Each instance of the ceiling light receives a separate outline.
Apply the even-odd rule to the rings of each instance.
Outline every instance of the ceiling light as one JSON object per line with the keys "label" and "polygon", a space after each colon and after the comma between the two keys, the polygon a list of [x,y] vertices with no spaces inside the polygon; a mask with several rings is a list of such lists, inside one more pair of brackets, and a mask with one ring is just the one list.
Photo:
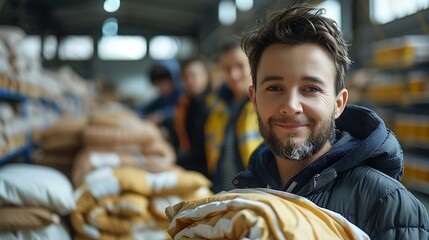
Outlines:
{"label": "ceiling light", "polygon": [[151,39],[149,43],[149,55],[154,59],[158,60],[167,59],[171,59],[175,57],[179,50],[178,41],[176,37],[165,36],[161,35],[162,36],[156,36]]}
{"label": "ceiling light", "polygon": [[235,23],[237,15],[236,14],[236,8],[235,4],[231,1],[227,0],[221,0],[219,4],[218,15],[219,20],[221,24],[226,25],[231,25]]}
{"label": "ceiling light", "polygon": [[253,0],[235,0],[235,3],[238,10],[243,11],[248,11],[252,9],[253,7],[253,2],[254,4]]}
{"label": "ceiling light", "polygon": [[103,36],[114,36],[118,34],[118,23],[116,19],[114,18],[109,18],[105,20],[103,24],[102,29]]}
{"label": "ceiling light", "polygon": [[112,13],[117,11],[120,7],[120,0],[105,0],[104,5],[104,7],[103,5],[105,11],[108,12]]}

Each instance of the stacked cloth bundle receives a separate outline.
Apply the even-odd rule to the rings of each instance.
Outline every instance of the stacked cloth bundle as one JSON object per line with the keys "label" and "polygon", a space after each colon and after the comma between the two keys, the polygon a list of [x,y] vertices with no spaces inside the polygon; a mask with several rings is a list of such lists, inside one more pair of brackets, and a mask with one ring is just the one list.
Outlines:
{"label": "stacked cloth bundle", "polygon": [[173,148],[168,143],[163,137],[159,128],[153,123],[139,119],[137,115],[126,109],[120,105],[112,103],[106,106],[98,107],[98,111],[93,111],[88,117],[88,123],[83,130],[82,137],[83,146],[76,156],[71,173],[73,183],[77,187],[81,184],[85,175],[98,168],[107,167],[114,167],[126,165],[140,168],[144,168],[152,172],[160,172],[174,169],[176,160]]}
{"label": "stacked cloth bundle", "polygon": [[193,200],[207,197],[212,195],[209,189],[211,184],[204,176],[196,172],[185,171],[177,166],[174,151],[155,124],[139,119],[136,115],[114,104],[107,108],[100,108],[90,114],[87,127],[83,130],[83,147],[76,156],[71,174],[73,183],[75,187],[75,201],[77,206],[71,217],[72,226],[77,232],[75,239],[170,239],[166,231],[169,222],[165,212],[165,207],[186,200]]}
{"label": "stacked cloth bundle", "polygon": [[212,195],[209,189],[211,183],[201,174],[196,172],[181,170],[157,173],[151,173],[143,169],[127,166],[112,168],[102,168],[94,171],[85,177],[85,182],[75,191],[76,209],[71,215],[72,225],[78,233],[75,239],[171,239],[166,232],[169,222],[165,212],[165,208],[183,201],[187,201],[204,198]]}
{"label": "stacked cloth bundle", "polygon": [[165,210],[171,222],[167,233],[174,239],[260,239],[264,240],[273,239],[303,239],[307,240],[318,239],[370,239],[365,233],[340,215],[331,211],[319,207],[307,199],[293,194],[267,189],[238,189],[227,192],[223,192],[207,198],[194,201],[185,201],[169,207]]}
{"label": "stacked cloth bundle", "polygon": [[10,163],[0,167],[0,239],[15,240],[27,239],[64,240],[71,239],[69,232],[61,221],[61,217],[69,215],[75,207],[72,184],[62,173],[49,167],[18,163]]}

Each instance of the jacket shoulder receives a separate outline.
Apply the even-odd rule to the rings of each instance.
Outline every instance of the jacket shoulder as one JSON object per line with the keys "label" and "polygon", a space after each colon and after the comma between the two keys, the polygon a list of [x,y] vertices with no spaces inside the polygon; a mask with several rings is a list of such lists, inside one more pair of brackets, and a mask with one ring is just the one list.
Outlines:
{"label": "jacket shoulder", "polygon": [[351,218],[354,223],[370,235],[371,239],[429,239],[429,219],[427,211],[423,204],[413,195],[399,182],[391,177],[373,168],[366,166],[359,166],[344,173],[340,180],[342,182],[337,185],[339,195],[336,197],[345,196],[355,196],[347,201],[342,201],[340,208],[346,209],[355,206],[355,210],[345,212],[346,218]]}
{"label": "jacket shoulder", "polygon": [[369,159],[365,161],[365,164],[382,172],[394,178],[399,181],[402,178],[404,169],[403,151],[396,137],[393,132],[387,129],[387,136],[385,140],[381,146],[373,153]]}

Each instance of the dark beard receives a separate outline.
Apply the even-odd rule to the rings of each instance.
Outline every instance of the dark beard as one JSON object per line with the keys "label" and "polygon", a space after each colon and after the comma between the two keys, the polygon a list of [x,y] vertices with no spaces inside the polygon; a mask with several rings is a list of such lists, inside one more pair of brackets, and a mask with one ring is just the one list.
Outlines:
{"label": "dark beard", "polygon": [[332,144],[335,138],[335,111],[329,120],[323,124],[320,130],[312,133],[309,139],[304,142],[301,146],[297,146],[293,135],[287,136],[281,140],[274,134],[272,125],[273,119],[271,118],[268,120],[269,128],[265,128],[258,113],[258,123],[261,134],[264,140],[268,147],[273,153],[275,155],[284,159],[298,161],[308,158],[319,152],[328,140]]}

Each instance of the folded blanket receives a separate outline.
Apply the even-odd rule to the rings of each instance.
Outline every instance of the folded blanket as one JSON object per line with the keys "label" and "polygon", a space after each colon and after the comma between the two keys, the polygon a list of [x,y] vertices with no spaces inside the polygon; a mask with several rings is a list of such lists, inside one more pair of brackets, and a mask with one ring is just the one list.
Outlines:
{"label": "folded blanket", "polygon": [[184,201],[189,201],[206,198],[214,195],[213,194],[208,187],[202,187],[195,191],[191,191],[187,193],[177,194],[165,196],[155,196],[150,198],[149,209],[152,214],[157,220],[159,224],[165,223],[163,225],[167,229],[169,224],[169,220],[165,212],[165,209],[170,206],[177,204]]}
{"label": "folded blanket", "polygon": [[43,130],[41,138],[44,140],[47,138],[57,138],[58,140],[58,136],[65,136],[70,135],[81,134],[84,129],[87,125],[88,121],[87,117],[72,117],[66,116],[68,117],[63,117],[60,119],[54,124]]}
{"label": "folded blanket", "polygon": [[0,232],[10,232],[19,230],[32,229],[40,229],[54,223],[59,224],[60,222],[60,217],[56,214],[44,208],[32,207],[8,207],[2,206],[0,209]]}
{"label": "folded blanket", "polygon": [[228,192],[223,192],[211,197],[195,201],[183,202],[167,208],[166,213],[171,221],[168,232],[173,239],[289,239],[304,239],[308,240],[315,239],[370,239],[365,233],[337,213],[319,207],[307,199],[293,194],[267,189],[241,189]]}
{"label": "folded blanket", "polygon": [[146,196],[163,196],[175,194],[185,194],[199,189],[202,187],[210,187],[211,183],[205,176],[197,172],[191,171],[176,171],[156,173],[151,173],[139,168],[127,167],[119,167],[115,168],[104,168],[98,169],[86,176],[85,183],[87,187],[96,198],[100,198],[104,196],[118,195],[122,192],[132,192]]}
{"label": "folded blanket", "polygon": [[[90,117],[88,126],[83,131],[83,141],[86,146],[103,146],[108,147],[123,146],[127,146],[131,145],[136,146],[144,146],[155,141],[166,140],[163,138],[162,131],[155,124],[148,121],[143,121],[139,119],[125,119],[127,118],[120,119],[116,119],[113,117],[94,117],[95,115]],[[95,118],[98,119],[94,121]]]}
{"label": "folded blanket", "polygon": [[[130,235],[122,236],[101,234],[97,239],[104,240],[167,240],[171,239],[171,238],[165,230],[153,229],[140,229],[133,231]],[[73,238],[73,240],[92,240],[95,238],[92,238],[78,234],[76,234]]]}
{"label": "folded blanket", "polygon": [[110,237],[126,237],[131,235],[133,231],[144,228],[155,228],[156,224],[148,210],[148,199],[144,196],[134,193],[125,192],[122,195],[108,196],[98,198],[92,195],[87,186],[81,186],[76,192],[76,210],[71,215],[71,222],[75,230],[82,235],[95,239],[107,239]]}
{"label": "folded blanket", "polygon": [[178,168],[174,165],[175,157],[169,155],[166,150],[163,155],[161,149],[160,151],[158,145],[151,144],[150,147],[148,146],[146,155],[141,153],[140,149],[134,149],[108,150],[100,148],[88,147],[84,148],[79,151],[73,164],[73,167],[71,172],[73,184],[78,187],[83,181],[85,176],[96,169],[101,168],[108,167],[129,166],[142,168],[149,171],[153,170],[164,171],[173,170],[171,169]]}
{"label": "folded blanket", "polygon": [[61,151],[75,151],[82,146],[82,135],[83,131],[87,125],[87,117],[63,117],[54,124],[43,130],[41,133],[40,139],[44,150]]}
{"label": "folded blanket", "polygon": [[23,229],[11,232],[0,232],[0,239],[5,240],[21,240],[25,239],[25,240],[29,239],[34,240],[32,239],[55,240],[69,240],[71,239],[70,235],[67,230],[63,225],[59,224],[51,224],[45,227],[36,229]]}

